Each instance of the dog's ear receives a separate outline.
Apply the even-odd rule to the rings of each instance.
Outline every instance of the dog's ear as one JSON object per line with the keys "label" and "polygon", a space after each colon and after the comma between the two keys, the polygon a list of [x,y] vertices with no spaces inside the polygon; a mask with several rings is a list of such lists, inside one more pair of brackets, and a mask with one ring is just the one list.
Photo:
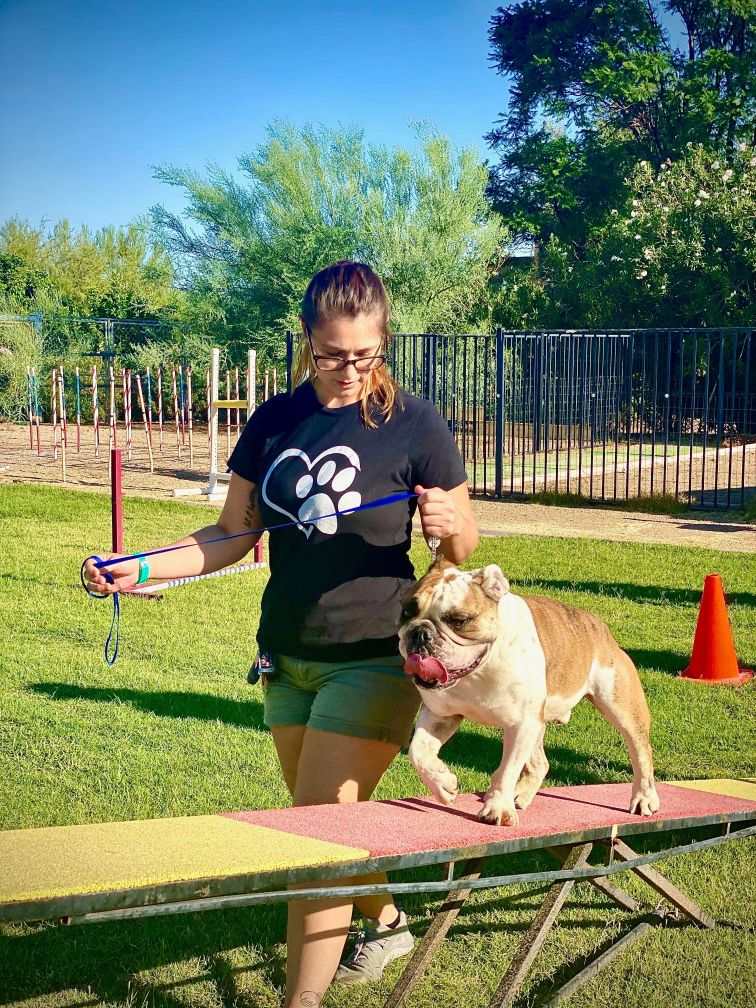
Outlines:
{"label": "dog's ear", "polygon": [[509,583],[498,565],[494,564],[490,564],[483,568],[476,570],[470,572],[472,579],[475,584],[479,585],[483,592],[495,601],[499,601],[509,590]]}

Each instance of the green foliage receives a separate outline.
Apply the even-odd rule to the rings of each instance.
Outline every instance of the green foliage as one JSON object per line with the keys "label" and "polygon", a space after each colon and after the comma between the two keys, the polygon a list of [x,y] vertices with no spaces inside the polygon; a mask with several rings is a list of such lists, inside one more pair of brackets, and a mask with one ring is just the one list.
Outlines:
{"label": "green foliage", "polygon": [[192,291],[190,303],[219,344],[226,346],[231,359],[240,359],[253,338],[261,357],[280,361],[282,329],[298,327],[300,301],[312,274],[340,257],[367,261],[383,277],[392,298],[395,327],[405,331],[461,330],[488,317],[487,280],[501,262],[507,236],[499,220],[490,211],[485,201],[486,169],[469,150],[454,157],[447,140],[418,128],[421,149],[417,152],[366,145],[361,129],[306,126],[299,131],[288,122],[276,121],[268,128],[269,140],[239,161],[243,182],[212,165],[204,177],[188,169],[160,167],[156,177],[185,191],[188,202],[186,221],[158,206],[151,210],[157,241],[188,266]]}
{"label": "green foliage", "polygon": [[31,322],[0,321],[0,420],[20,421],[28,418],[28,393],[27,368],[32,367],[40,371],[43,360],[41,333]]}
{"label": "green foliage", "polygon": [[664,163],[658,171],[648,162],[640,162],[627,181],[630,197],[626,209],[613,209],[591,235],[583,259],[554,235],[543,251],[540,272],[531,281],[542,324],[568,327],[615,326],[621,327],[749,325],[753,320],[754,286],[756,282],[756,249],[753,242],[753,221],[756,214],[756,156],[753,149],[737,149],[729,162],[701,146],[691,146],[682,160]]}
{"label": "green foliage", "polygon": [[648,162],[641,162],[628,181],[633,197],[627,211],[610,214],[605,224],[592,239],[585,262],[584,294],[588,320],[607,324],[644,325],[751,325],[756,279],[756,249],[753,242],[753,223],[756,216],[756,156],[753,148],[736,150],[729,162],[702,147],[691,147],[683,160],[664,163],[657,172]]}
{"label": "green foliage", "polygon": [[[41,385],[47,386],[51,368],[63,364],[70,374],[77,365],[87,375],[92,361],[83,355],[102,348],[102,327],[81,318],[127,318],[137,320],[152,320],[180,313],[185,299],[174,285],[174,270],[166,252],[150,242],[145,224],[135,223],[123,228],[107,227],[93,234],[85,227],[75,233],[66,220],[61,221],[48,233],[14,217],[0,225],[0,313],[21,315],[42,314],[43,322],[34,348],[25,346],[27,326],[20,327],[14,336],[13,357],[0,362],[0,416],[17,417],[26,403],[25,370],[28,364],[37,367]],[[194,353],[198,364],[209,358],[209,348],[201,335],[185,336],[181,329],[159,324],[154,327],[134,326],[119,334],[119,364],[137,368],[141,360],[184,361]]]}
{"label": "green foliage", "polygon": [[0,225],[0,311],[24,314],[39,312],[64,316],[105,317],[144,319],[172,313],[180,306],[181,296],[173,286],[173,268],[165,251],[150,243],[146,227],[138,222],[119,229],[110,225],[93,234],[84,226],[76,233],[66,220],[59,221],[48,234],[19,219],[11,218]]}
{"label": "green foliage", "polygon": [[545,241],[552,235],[579,249],[608,209],[621,203],[625,180],[636,162],[646,160],[655,168],[682,155],[688,143],[703,144],[722,151],[725,160],[732,158],[738,142],[752,142],[756,125],[756,41],[753,30],[754,0],[706,0],[692,5],[686,0],[667,0],[662,4],[639,0],[524,0],[499,9],[492,19],[489,33],[496,70],[511,80],[509,110],[486,138],[502,159],[493,168],[489,193],[495,205],[520,233]]}

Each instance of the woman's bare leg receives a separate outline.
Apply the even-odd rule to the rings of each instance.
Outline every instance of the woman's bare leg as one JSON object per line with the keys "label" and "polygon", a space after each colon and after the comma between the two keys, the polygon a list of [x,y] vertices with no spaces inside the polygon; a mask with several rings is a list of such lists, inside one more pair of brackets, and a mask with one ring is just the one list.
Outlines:
{"label": "woman's bare leg", "polygon": [[[295,794],[298,769],[306,725],[293,725],[291,726],[273,726],[271,730],[285,781],[293,800]],[[392,924],[396,919],[397,911],[391,896],[374,895],[356,898],[354,902],[361,916],[377,920],[382,924]],[[388,882],[385,873],[374,873],[354,879],[356,884],[382,884]],[[366,797],[352,798],[347,800],[368,800],[374,787]],[[389,751],[398,752],[398,747],[389,746]],[[344,800],[336,797],[329,801]],[[294,802],[294,804],[309,804],[304,802]],[[319,802],[308,802],[313,805]],[[392,755],[388,763],[394,759]],[[386,743],[377,743],[382,746]],[[323,735],[328,733],[317,733]],[[366,740],[355,740],[361,742]]]}
{"label": "woman's bare leg", "polygon": [[[294,806],[367,800],[399,749],[398,745],[305,728],[298,743],[294,726],[272,729],[285,777],[293,761],[293,751],[299,743],[299,760],[293,792]],[[286,1008],[308,1008],[318,1005],[338,966],[351,917],[351,900],[293,901],[289,906],[287,941],[288,947]],[[397,914],[391,896],[363,897],[358,904],[360,913],[387,923],[393,922]],[[385,881],[385,875],[374,875],[348,881],[353,882]]]}

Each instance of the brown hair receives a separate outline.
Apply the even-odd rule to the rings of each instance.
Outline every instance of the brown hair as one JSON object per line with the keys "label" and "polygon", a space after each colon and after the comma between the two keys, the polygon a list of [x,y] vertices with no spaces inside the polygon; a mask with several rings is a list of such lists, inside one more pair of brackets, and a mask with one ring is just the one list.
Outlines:
{"label": "brown hair", "polygon": [[[377,316],[386,349],[390,338],[389,328],[390,308],[387,293],[381,280],[371,268],[363,263],[341,260],[321,270],[312,277],[302,301],[301,318],[308,330],[321,323],[344,317],[356,318],[361,315]],[[377,424],[371,414],[375,408],[385,418],[390,418],[397,402],[397,386],[384,364],[368,374],[361,393],[361,414],[366,426],[376,428]],[[317,372],[308,340],[303,334],[296,349],[292,371],[292,386],[296,387],[305,381],[316,379]]]}

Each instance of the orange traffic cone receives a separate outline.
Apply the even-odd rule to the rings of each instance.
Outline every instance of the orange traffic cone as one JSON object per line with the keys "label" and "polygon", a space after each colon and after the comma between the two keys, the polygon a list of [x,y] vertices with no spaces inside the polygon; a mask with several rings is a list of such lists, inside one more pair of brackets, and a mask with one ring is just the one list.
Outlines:
{"label": "orange traffic cone", "polygon": [[716,574],[706,575],[695,634],[692,657],[689,665],[679,676],[711,685],[741,685],[752,678],[753,671],[742,668],[738,664],[720,576]]}

